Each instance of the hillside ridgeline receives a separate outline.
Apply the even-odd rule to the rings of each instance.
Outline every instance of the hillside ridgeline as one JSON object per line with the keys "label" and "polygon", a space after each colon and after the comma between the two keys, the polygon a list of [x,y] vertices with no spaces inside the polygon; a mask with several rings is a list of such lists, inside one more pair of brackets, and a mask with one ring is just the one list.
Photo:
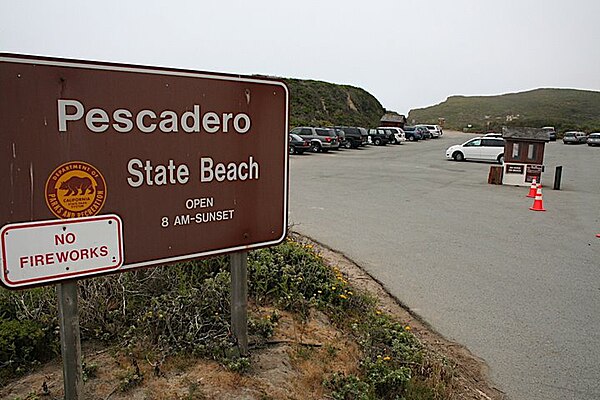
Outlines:
{"label": "hillside ridgeline", "polygon": [[529,91],[493,96],[452,96],[440,104],[424,108],[411,110],[407,119],[419,123],[437,123],[438,118],[445,118],[444,126],[450,129],[480,131],[497,131],[503,126],[527,126],[534,127],[553,126],[560,132],[571,130],[582,130],[588,132],[600,130],[600,92],[569,89],[538,89]]}
{"label": "hillside ridgeline", "polygon": [[284,79],[290,91],[290,127],[303,126],[326,126],[337,125],[371,127],[378,126],[379,122],[385,111],[380,102],[372,95],[363,89],[347,85],[339,85],[320,81],[291,79]]}

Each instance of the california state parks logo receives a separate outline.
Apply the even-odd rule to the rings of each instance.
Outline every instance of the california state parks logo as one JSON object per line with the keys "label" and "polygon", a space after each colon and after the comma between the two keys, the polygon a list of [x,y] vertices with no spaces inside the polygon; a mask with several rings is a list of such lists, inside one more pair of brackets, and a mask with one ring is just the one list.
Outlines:
{"label": "california state parks logo", "polygon": [[90,216],[98,214],[101,210],[104,204],[106,197],[106,184],[103,176],[95,167],[90,164],[80,161],[72,161],[61,165],[55,169],[47,180],[45,190],[46,203],[53,214],[62,219]]}

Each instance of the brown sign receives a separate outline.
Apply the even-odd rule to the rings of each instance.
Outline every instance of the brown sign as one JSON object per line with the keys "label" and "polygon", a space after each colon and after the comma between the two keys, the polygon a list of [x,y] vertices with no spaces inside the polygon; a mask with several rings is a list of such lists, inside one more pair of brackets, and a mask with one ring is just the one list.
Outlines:
{"label": "brown sign", "polygon": [[270,79],[203,73],[193,71],[0,54],[0,142],[2,151],[0,184],[4,193],[0,198],[0,224],[117,214],[123,221],[125,269],[209,256],[277,244],[285,237],[287,228],[288,142],[288,90],[282,82]]}

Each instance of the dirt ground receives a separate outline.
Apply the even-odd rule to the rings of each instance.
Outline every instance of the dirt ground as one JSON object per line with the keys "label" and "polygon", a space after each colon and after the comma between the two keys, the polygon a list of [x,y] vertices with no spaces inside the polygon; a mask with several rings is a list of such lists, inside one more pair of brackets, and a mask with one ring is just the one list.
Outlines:
{"label": "dirt ground", "polygon": [[[117,348],[102,348],[92,345],[84,346],[84,358],[87,365],[97,365],[96,375],[84,383],[84,398],[93,400],[146,399],[179,399],[183,400],[206,399],[239,399],[244,400],[289,399],[306,400],[327,398],[322,385],[324,377],[335,371],[354,372],[360,358],[358,345],[332,325],[325,314],[313,311],[308,321],[303,323],[296,320],[289,313],[282,313],[274,335],[264,347],[251,349],[252,372],[240,375],[229,371],[217,363],[183,356],[168,358],[162,362],[145,358],[143,349],[132,355],[125,355]],[[295,240],[312,244],[329,264],[338,268],[345,274],[352,285],[377,297],[380,302],[380,309],[408,325],[427,348],[443,356],[455,366],[456,388],[453,399],[504,400],[506,396],[488,380],[486,364],[459,344],[448,341],[420,320],[386,292],[384,287],[343,255],[307,238],[294,235]],[[63,399],[62,367],[59,359],[43,366],[36,371],[0,389],[0,398],[14,400]],[[272,310],[249,305],[255,315],[269,315]],[[132,382],[128,390],[123,391],[128,381]]]}

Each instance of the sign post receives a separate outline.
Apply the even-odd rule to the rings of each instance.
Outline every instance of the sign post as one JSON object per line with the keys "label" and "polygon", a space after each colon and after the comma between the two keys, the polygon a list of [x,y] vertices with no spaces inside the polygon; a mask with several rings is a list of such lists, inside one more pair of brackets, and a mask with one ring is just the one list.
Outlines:
{"label": "sign post", "polygon": [[78,400],[83,399],[83,384],[81,358],[81,345],[78,312],[78,305],[77,280],[71,280],[57,285],[58,310],[59,314],[61,345],[61,352],[63,364],[63,374],[64,382],[65,400]]}
{"label": "sign post", "polygon": [[237,252],[230,255],[231,281],[231,320],[232,332],[237,343],[239,350],[241,356],[248,356],[247,312],[247,252]]}

